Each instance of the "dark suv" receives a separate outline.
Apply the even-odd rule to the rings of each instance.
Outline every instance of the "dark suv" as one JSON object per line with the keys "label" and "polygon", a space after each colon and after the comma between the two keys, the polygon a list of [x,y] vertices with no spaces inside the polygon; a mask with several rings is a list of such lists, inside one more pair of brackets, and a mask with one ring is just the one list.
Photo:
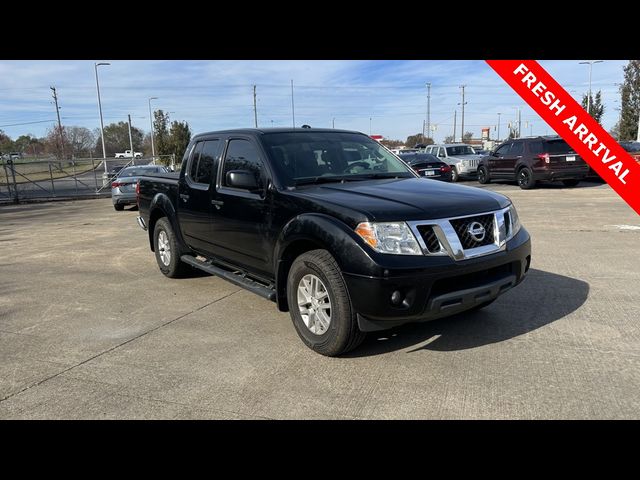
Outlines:
{"label": "dark suv", "polygon": [[589,166],[561,137],[540,136],[536,137],[509,140],[503,143],[496,149],[480,160],[478,168],[478,181],[482,184],[489,183],[492,179],[513,180],[523,189],[529,189],[534,187],[537,181],[543,180],[552,181],[562,181],[566,187],[574,187],[589,173]]}

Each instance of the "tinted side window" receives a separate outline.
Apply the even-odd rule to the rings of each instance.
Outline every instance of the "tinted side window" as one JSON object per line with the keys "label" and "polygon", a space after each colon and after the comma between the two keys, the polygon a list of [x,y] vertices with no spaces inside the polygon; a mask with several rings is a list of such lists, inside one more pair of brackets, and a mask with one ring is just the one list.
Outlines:
{"label": "tinted side window", "polygon": [[533,142],[529,142],[528,146],[529,148],[530,153],[537,154],[543,153],[543,145],[542,141],[535,141]]}
{"label": "tinted side window", "polygon": [[204,142],[198,142],[195,147],[191,156],[190,163],[188,169],[188,175],[191,180],[195,181],[197,177],[197,168],[200,155]]}
{"label": "tinted side window", "polygon": [[510,151],[509,154],[513,156],[522,155],[523,151],[523,142],[514,142]]}
{"label": "tinted side window", "polygon": [[505,144],[501,146],[496,150],[496,154],[499,156],[504,156],[508,153],[509,147],[510,149],[511,144]]}
{"label": "tinted side window", "polygon": [[198,164],[196,177],[194,177],[194,182],[210,185],[215,178],[215,170],[214,166],[218,154],[219,144],[220,144],[219,140],[211,140],[205,142],[200,155],[200,159]]}
{"label": "tinted side window", "polygon": [[234,170],[246,170],[253,173],[260,189],[262,189],[264,184],[263,178],[264,176],[264,169],[262,161],[256,148],[252,143],[247,140],[241,139],[234,139],[229,142],[227,150],[223,171],[223,176],[221,180],[222,185],[227,186],[226,179],[227,173]]}

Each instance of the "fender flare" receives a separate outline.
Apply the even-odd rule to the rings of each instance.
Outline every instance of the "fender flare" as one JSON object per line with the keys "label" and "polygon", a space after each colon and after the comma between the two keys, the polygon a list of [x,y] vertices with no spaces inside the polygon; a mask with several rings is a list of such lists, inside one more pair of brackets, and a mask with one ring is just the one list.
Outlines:
{"label": "fender flare", "polygon": [[[156,220],[154,218],[166,217],[169,221],[173,230],[176,235],[179,242],[183,248],[183,252],[190,250],[187,246],[178,223],[175,208],[169,197],[164,193],[156,193],[149,205],[149,227],[148,227],[150,247],[153,252],[154,250],[154,241],[153,236]],[[157,212],[161,212],[161,215],[157,216]]]}
{"label": "fender flare", "polygon": [[276,301],[280,311],[288,311],[288,305],[286,292],[288,273],[292,263],[299,254],[316,248],[325,249],[333,255],[342,272],[356,272],[360,274],[377,275],[372,267],[375,265],[367,251],[363,240],[347,225],[331,216],[315,213],[299,215],[290,220],[283,228],[276,242],[274,250],[274,268],[276,284]]}

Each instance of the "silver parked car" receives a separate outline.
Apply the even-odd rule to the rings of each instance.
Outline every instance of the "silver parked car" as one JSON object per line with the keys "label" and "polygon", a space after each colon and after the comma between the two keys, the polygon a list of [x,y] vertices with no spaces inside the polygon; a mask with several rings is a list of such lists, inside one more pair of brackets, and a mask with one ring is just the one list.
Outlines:
{"label": "silver parked car", "polygon": [[126,205],[131,205],[136,204],[136,185],[139,177],[157,174],[167,173],[169,172],[166,167],[158,165],[146,165],[142,166],[132,166],[124,168],[118,172],[118,176],[113,181],[111,185],[112,200],[115,210],[122,211]]}
{"label": "silver parked car", "polygon": [[462,178],[477,178],[477,168],[482,155],[477,155],[475,151],[471,145],[463,144],[440,144],[438,145],[428,145],[425,152],[435,156],[452,167],[452,182],[456,182]]}

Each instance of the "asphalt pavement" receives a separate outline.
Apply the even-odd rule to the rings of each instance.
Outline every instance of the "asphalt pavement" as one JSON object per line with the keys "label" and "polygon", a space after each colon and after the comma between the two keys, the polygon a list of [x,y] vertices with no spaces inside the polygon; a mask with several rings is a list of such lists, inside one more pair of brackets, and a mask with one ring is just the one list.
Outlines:
{"label": "asphalt pavement", "polygon": [[213,276],[204,275],[170,281],[159,273],[145,233],[135,224],[136,211],[115,212],[109,199],[0,206],[0,419],[170,418],[257,419],[362,419],[375,418],[476,419],[638,418],[640,414],[640,218],[606,185],[582,183],[580,189],[547,186],[528,191],[506,184],[484,186],[511,196],[533,241],[532,268],[525,282],[482,311],[369,335],[363,346],[344,358],[324,358],[305,347],[296,335],[288,314],[278,312],[274,304]]}

